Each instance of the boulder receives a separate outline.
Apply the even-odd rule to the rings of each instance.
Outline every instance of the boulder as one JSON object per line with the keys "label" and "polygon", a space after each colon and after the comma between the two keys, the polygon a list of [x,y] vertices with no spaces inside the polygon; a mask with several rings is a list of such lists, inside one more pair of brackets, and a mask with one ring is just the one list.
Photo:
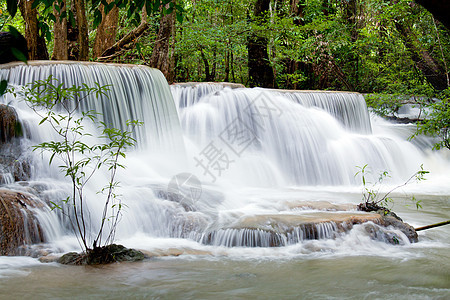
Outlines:
{"label": "boulder", "polygon": [[17,114],[14,108],[8,105],[0,104],[0,141],[3,143],[11,141],[15,137],[21,136],[22,131],[21,129],[21,125],[18,118]]}
{"label": "boulder", "polygon": [[29,179],[31,175],[31,168],[29,160],[22,151],[21,139],[19,138],[23,136],[22,124],[19,121],[17,114],[14,108],[6,105],[0,104],[0,183],[10,183],[14,181],[24,181]]}
{"label": "boulder", "polygon": [[31,208],[35,208],[39,206],[32,196],[23,193],[2,189],[0,189],[0,255],[16,255],[20,254],[20,247],[27,244],[39,243],[44,242],[44,236],[38,221]]}
{"label": "boulder", "polygon": [[[387,227],[391,227],[395,229],[398,229],[404,233],[408,238],[411,243],[418,242],[418,236],[415,230],[412,226],[405,222],[396,214],[392,211],[373,202],[367,203],[362,203],[357,206],[358,210],[363,211],[370,212],[374,212],[380,215],[381,219],[377,223],[382,226]],[[394,239],[392,243],[394,244],[398,244]]]}
{"label": "boulder", "polygon": [[[354,225],[362,224],[371,238],[377,240],[396,245],[403,243],[398,230],[404,233],[410,242],[417,242],[418,238],[414,228],[400,219],[392,212],[387,213],[383,212],[373,213],[353,211],[335,211],[335,206],[324,205],[320,203],[321,210],[307,211],[297,214],[274,214],[246,215],[242,216],[232,223],[224,227],[219,225],[202,235],[199,241],[207,245],[211,245],[231,247],[279,247],[299,243],[306,240],[333,239],[353,229]],[[318,206],[309,202],[305,207]]]}
{"label": "boulder", "polygon": [[60,257],[57,261],[62,264],[73,265],[95,265],[112,263],[117,262],[131,262],[140,261],[145,258],[145,254],[138,250],[126,248],[121,245],[112,244],[106,246],[94,248],[82,253],[70,252]]}
{"label": "boulder", "polygon": [[372,213],[365,213],[354,211],[314,211],[297,214],[272,214],[243,216],[233,223],[224,228],[219,228],[208,232],[202,236],[201,240],[202,244],[232,247],[238,246],[243,247],[279,247],[297,243],[307,240],[327,239],[336,238],[339,234],[351,230],[355,224],[360,224],[369,222],[378,223],[381,221],[381,215]]}
{"label": "boulder", "polygon": [[414,228],[415,227],[413,227],[407,223],[403,222],[401,219],[393,217],[394,216],[384,215],[386,216],[382,216],[381,220],[380,225],[387,227],[391,226],[396,229],[398,229],[404,233],[408,238],[411,243],[419,242],[418,241],[418,235]]}

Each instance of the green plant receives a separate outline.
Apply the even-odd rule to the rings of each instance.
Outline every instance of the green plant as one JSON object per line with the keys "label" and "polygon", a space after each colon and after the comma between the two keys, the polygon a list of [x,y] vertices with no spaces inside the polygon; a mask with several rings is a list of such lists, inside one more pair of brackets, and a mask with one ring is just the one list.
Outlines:
{"label": "green plant", "polygon": [[[58,209],[69,218],[72,227],[86,253],[101,246],[113,243],[118,222],[124,205],[120,196],[116,191],[119,186],[116,176],[118,169],[124,168],[119,159],[125,158],[125,149],[134,145],[135,141],[131,134],[133,128],[141,124],[137,121],[128,121],[126,131],[108,127],[98,120],[98,113],[91,111],[78,113],[79,105],[92,95],[96,97],[106,96],[107,86],[101,86],[89,87],[85,84],[66,88],[51,76],[46,80],[39,80],[23,87],[20,91],[29,107],[41,117],[39,125],[47,123],[58,136],[56,140],[43,142],[34,146],[34,150],[50,153],[49,165],[58,160],[60,170],[71,183],[71,191],[70,196],[59,202],[52,202],[53,209]],[[109,173],[108,183],[97,193],[104,197],[103,211],[97,233],[90,232],[91,224],[90,214],[86,210],[86,196],[84,192],[88,183],[100,169],[106,169]],[[98,125],[101,134],[95,139],[89,138],[93,135],[87,131],[85,125],[88,121]],[[109,222],[109,231],[103,241],[105,226]],[[89,142],[101,139],[101,143]]]}
{"label": "green plant", "polygon": [[376,94],[369,94],[365,95],[365,99],[368,106],[372,108],[374,112],[381,116],[396,115],[399,109],[402,105],[402,100],[399,95],[385,94],[380,93]]}
{"label": "green plant", "polygon": [[[404,183],[394,187],[385,193],[380,193],[383,181],[388,177],[390,177],[388,171],[384,171],[380,173],[377,182],[372,183],[367,180],[367,176],[371,173],[367,164],[362,167],[358,166],[356,167],[360,170],[355,174],[355,177],[359,175],[361,176],[362,183],[363,187],[362,198],[362,202],[358,206],[359,209],[363,211],[376,211],[382,209],[387,213],[389,210],[388,205],[394,202],[390,195],[393,192],[400,188],[409,184],[414,181],[418,181],[425,180],[425,175],[429,173],[429,171],[423,170],[423,165],[420,166],[420,170],[417,171],[412,175]],[[411,200],[415,205],[417,209],[422,208],[421,204],[421,200],[418,200],[413,196]]]}
{"label": "green plant", "polygon": [[432,103],[427,106],[429,112],[424,120],[418,122],[417,127],[416,133],[410,138],[413,138],[420,134],[424,134],[435,137],[439,137],[439,141],[434,145],[434,149],[440,149],[444,147],[450,150],[450,89],[448,89],[442,93],[442,100],[438,101]]}

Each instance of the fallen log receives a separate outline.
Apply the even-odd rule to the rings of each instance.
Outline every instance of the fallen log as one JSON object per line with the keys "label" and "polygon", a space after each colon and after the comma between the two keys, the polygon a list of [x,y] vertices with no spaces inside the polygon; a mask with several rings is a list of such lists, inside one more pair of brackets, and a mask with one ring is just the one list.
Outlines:
{"label": "fallen log", "polygon": [[420,231],[429,229],[442,226],[450,224],[450,220],[446,220],[448,221],[445,221],[433,224],[420,227],[416,228],[415,227],[415,231]]}

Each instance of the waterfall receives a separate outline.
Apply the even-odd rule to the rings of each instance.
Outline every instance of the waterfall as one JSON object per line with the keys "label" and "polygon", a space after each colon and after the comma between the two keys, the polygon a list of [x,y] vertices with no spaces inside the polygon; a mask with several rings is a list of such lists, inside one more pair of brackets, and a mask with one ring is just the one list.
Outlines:
{"label": "waterfall", "polygon": [[[157,200],[151,188],[139,185],[139,181],[149,178],[158,181],[161,176],[171,176],[175,171],[168,166],[177,163],[177,157],[183,157],[185,151],[177,113],[169,87],[162,73],[158,70],[142,66],[63,62],[31,61],[26,65],[18,62],[0,66],[0,79],[7,79],[10,86],[15,87],[20,92],[20,87],[38,80],[46,80],[51,75],[66,87],[85,85],[89,87],[97,85],[110,87],[105,96],[97,98],[92,95],[82,101],[79,112],[93,111],[98,113],[98,119],[110,126],[125,130],[127,120],[138,120],[145,124],[141,127],[137,127],[134,136],[137,141],[137,148],[127,153],[127,166],[118,177],[123,195],[127,199],[126,204],[132,212],[122,220],[124,229],[120,231],[123,235],[131,234],[139,228],[163,236],[171,235],[172,217],[177,210],[171,202],[167,205]],[[26,157],[31,166],[28,183],[14,183],[9,173],[3,175],[5,187],[38,196],[45,201],[48,206],[43,207],[44,213],[37,214],[42,226],[49,236],[48,240],[54,240],[72,232],[68,219],[58,210],[51,213],[49,207],[51,202],[57,203],[68,196],[71,189],[70,184],[59,171],[56,164],[48,165],[49,155],[31,151],[32,147],[40,143],[59,139],[53,130],[45,124],[39,125],[40,119],[28,106],[18,92],[18,97],[8,93],[0,98],[0,103],[8,104],[15,108],[23,125],[24,137],[15,149]],[[99,170],[84,189],[86,201],[84,209],[88,216],[89,227],[93,235],[97,231],[104,204],[98,192],[107,182],[109,176],[107,170]],[[86,137],[93,143],[102,143],[96,124],[87,123],[83,124],[85,131],[91,133],[93,137]],[[59,225],[48,222],[50,216],[59,214]],[[164,174],[165,169],[169,175]]]}
{"label": "waterfall", "polygon": [[[188,93],[179,92],[180,87],[172,87],[178,107],[181,123],[185,134],[199,146],[199,153],[213,143],[224,151],[233,162],[234,172],[230,170],[231,177],[236,177],[236,173],[246,173],[239,179],[252,178],[262,178],[263,186],[277,179],[272,174],[282,174],[281,183],[297,185],[347,185],[356,183],[354,176],[358,167],[367,164],[373,168],[375,173],[387,170],[391,176],[400,181],[406,178],[421,165],[422,152],[410,143],[396,137],[372,134],[371,122],[364,99],[359,93],[281,91],[262,89],[232,89],[219,85],[215,88],[205,84],[196,86],[202,93],[193,91],[191,86]],[[237,134],[245,147],[236,145]]]}
{"label": "waterfall", "polygon": [[[232,84],[179,84],[169,87],[160,71],[141,66],[112,65],[95,63],[49,62],[31,62],[27,64],[8,64],[0,67],[0,78],[8,80],[11,85],[20,86],[52,75],[67,87],[75,85],[110,85],[107,97],[99,99],[90,98],[81,106],[82,111],[93,110],[99,113],[104,122],[122,130],[127,120],[136,119],[145,123],[135,134],[139,146],[127,153],[126,168],[118,177],[126,208],[116,236],[123,240],[138,234],[154,238],[173,238],[186,239],[207,245],[233,247],[260,247],[285,246],[313,239],[340,239],[353,227],[343,228],[341,222],[329,217],[323,219],[316,215],[324,210],[319,204],[325,201],[341,203],[350,201],[340,196],[316,193],[327,189],[355,189],[360,182],[354,175],[358,166],[369,165],[374,171],[374,181],[378,178],[378,171],[389,171],[392,184],[400,182],[414,173],[427,156],[424,152],[394,132],[380,128],[369,115],[364,99],[360,94],[344,92],[282,91],[257,88],[248,89]],[[54,138],[48,128],[37,125],[40,121],[27,105],[10,95],[5,95],[0,102],[14,106],[23,122],[26,133],[21,145],[32,165],[30,182],[12,183],[13,179],[8,177],[3,187],[30,193],[47,203],[66,198],[71,186],[54,165],[49,167],[45,157],[30,151],[32,146]],[[196,175],[201,181],[201,195],[187,204],[171,196],[168,187],[174,176],[183,173]],[[85,210],[89,212],[90,230],[95,233],[104,205],[96,192],[107,182],[108,174],[100,172],[86,188]],[[60,214],[55,222],[54,212],[47,211],[37,214],[48,241],[56,241],[72,234],[66,218]],[[306,216],[300,201],[317,202],[308,210],[318,222],[306,223],[298,218]],[[275,227],[287,224],[283,230],[267,229],[269,223]],[[254,217],[262,222],[252,224],[244,221]],[[97,130],[93,127],[86,127],[89,132]],[[268,215],[272,221],[266,222]]]}
{"label": "waterfall", "polygon": [[136,129],[135,136],[141,148],[160,149],[167,151],[171,149],[179,149],[182,145],[177,114],[173,103],[172,96],[165,79],[161,72],[155,69],[131,65],[110,65],[93,63],[37,61],[30,61],[27,65],[14,63],[7,64],[0,69],[0,79],[7,79],[10,85],[25,85],[37,80],[46,80],[51,75],[66,87],[79,86],[85,83],[88,87],[103,86],[109,86],[105,96],[97,98],[93,94],[80,104],[80,111],[94,111],[99,113],[100,120],[108,125],[122,130],[126,129],[126,121],[131,120],[137,120],[143,122],[144,126]]}

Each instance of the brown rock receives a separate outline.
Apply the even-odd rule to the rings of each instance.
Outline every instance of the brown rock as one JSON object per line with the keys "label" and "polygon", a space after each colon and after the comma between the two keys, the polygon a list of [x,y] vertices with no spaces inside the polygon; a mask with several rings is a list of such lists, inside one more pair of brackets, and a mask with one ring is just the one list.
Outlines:
{"label": "brown rock", "polygon": [[48,263],[57,262],[60,258],[60,256],[58,255],[45,255],[47,256],[43,256],[39,258],[39,261],[42,263]]}
{"label": "brown rock", "polygon": [[20,136],[21,130],[21,126],[19,122],[17,114],[14,108],[0,103],[0,141],[3,143],[10,141],[13,137]]}
{"label": "brown rock", "polygon": [[16,255],[21,253],[19,247],[28,244],[44,242],[44,239],[42,231],[37,219],[33,213],[29,208],[34,208],[38,206],[31,196],[18,192],[2,189],[0,189],[0,255]]}
{"label": "brown rock", "polygon": [[419,242],[418,241],[418,235],[414,228],[410,225],[392,216],[386,215],[387,216],[382,216],[382,218],[380,224],[381,225],[386,227],[391,226],[396,229],[398,229],[404,233],[408,238],[411,243]]}

